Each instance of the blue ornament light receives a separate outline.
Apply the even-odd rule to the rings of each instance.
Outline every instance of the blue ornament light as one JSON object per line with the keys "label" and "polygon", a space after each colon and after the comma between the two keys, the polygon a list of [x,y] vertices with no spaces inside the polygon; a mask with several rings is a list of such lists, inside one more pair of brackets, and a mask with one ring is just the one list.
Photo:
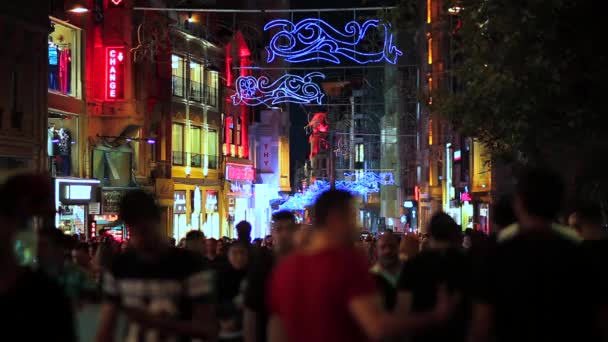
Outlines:
{"label": "blue ornament light", "polygon": [[304,76],[300,76],[291,74],[285,74],[273,82],[270,81],[268,77],[264,76],[257,78],[253,76],[242,76],[237,78],[235,82],[236,92],[231,98],[234,105],[244,104],[250,106],[255,106],[263,104],[268,105],[274,105],[282,103],[290,103],[307,104],[315,102],[320,105],[324,95],[319,85],[312,80],[317,79],[324,79],[325,75],[319,72],[312,72]]}
{"label": "blue ornament light", "polygon": [[[268,63],[274,61],[277,56],[284,58],[285,62],[298,63],[320,60],[336,64],[340,64],[343,58],[361,64],[365,64],[386,61],[394,65],[403,53],[395,47],[390,24],[376,19],[367,20],[361,24],[355,21],[348,22],[344,27],[343,31],[338,30],[323,20],[314,18],[309,18],[296,23],[283,19],[272,20],[265,25],[264,30],[267,31],[274,28],[280,28],[279,32],[275,33],[266,49],[268,53]],[[380,30],[384,36],[383,48],[377,51],[365,52],[363,45],[365,37],[373,32],[373,30]]]}
{"label": "blue ornament light", "polygon": [[[351,193],[365,196],[369,193],[375,193],[380,191],[380,185],[386,185],[395,184],[392,172],[383,172],[379,173],[371,172],[360,172],[358,173],[345,173],[344,177],[354,177],[356,180],[348,181],[336,181],[335,184],[336,189],[347,191]],[[286,202],[279,206],[279,210],[305,210],[306,207],[312,205],[320,194],[330,189],[331,185],[328,181],[318,180],[309,186],[304,193],[297,193],[289,198]]]}

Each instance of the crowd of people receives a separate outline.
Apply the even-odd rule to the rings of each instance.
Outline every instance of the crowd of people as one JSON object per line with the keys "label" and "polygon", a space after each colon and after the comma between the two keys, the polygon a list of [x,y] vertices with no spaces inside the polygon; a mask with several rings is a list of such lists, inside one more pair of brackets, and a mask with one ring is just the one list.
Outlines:
{"label": "crowd of people", "polygon": [[[603,270],[608,260],[608,247],[601,209],[595,205],[582,205],[570,217],[567,224],[558,224],[565,187],[554,173],[541,169],[528,169],[519,176],[512,196],[498,201],[493,209],[496,231],[491,237],[471,229],[463,230],[447,213],[435,213],[422,234],[401,235],[388,231],[362,239],[356,226],[352,194],[332,189],[318,196],[313,209],[313,226],[299,226],[292,212],[280,211],[272,216],[272,236],[251,241],[251,226],[245,221],[236,224],[237,240],[206,238],[201,231],[191,231],[180,242],[165,237],[159,226],[160,210],[151,195],[143,191],[129,192],[121,202],[120,214],[130,231],[130,241],[119,244],[108,235],[87,244],[73,240],[52,227],[38,230],[36,267],[22,267],[13,253],[16,234],[50,213],[44,182],[40,177],[23,175],[10,179],[0,189],[0,315],[7,330],[2,332],[26,341],[160,341],[302,342],[367,341],[541,341],[608,341],[607,285]],[[93,302],[102,306],[89,335],[75,328],[75,313]],[[36,183],[35,191],[22,191]]]}

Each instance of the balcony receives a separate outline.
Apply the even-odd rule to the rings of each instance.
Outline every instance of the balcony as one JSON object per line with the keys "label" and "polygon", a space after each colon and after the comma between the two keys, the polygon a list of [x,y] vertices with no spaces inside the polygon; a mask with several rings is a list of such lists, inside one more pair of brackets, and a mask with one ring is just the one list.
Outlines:
{"label": "balcony", "polygon": [[210,169],[217,169],[218,165],[218,157],[214,155],[206,155],[197,153],[193,153],[180,151],[172,151],[172,159],[173,165],[180,166],[187,166],[188,155],[190,158],[190,167],[201,168],[204,166],[203,163],[206,157],[207,161],[207,167]]}
{"label": "balcony", "polygon": [[212,87],[205,85],[204,88],[204,103],[212,107],[217,107],[218,105],[218,90],[216,87]]}
{"label": "balcony", "polygon": [[199,82],[194,81],[190,81],[190,90],[189,99],[192,101],[201,103],[202,99],[202,90],[201,83]]}
{"label": "balcony", "polygon": [[184,97],[184,88],[185,90],[184,83],[184,78],[179,76],[173,75],[172,76],[172,95],[175,96],[180,97]]}

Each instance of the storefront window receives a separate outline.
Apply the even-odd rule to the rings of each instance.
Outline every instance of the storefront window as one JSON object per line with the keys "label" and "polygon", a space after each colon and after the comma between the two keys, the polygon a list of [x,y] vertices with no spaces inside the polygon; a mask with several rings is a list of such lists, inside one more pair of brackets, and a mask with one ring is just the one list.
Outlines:
{"label": "storefront window", "polygon": [[220,238],[220,220],[218,206],[218,191],[207,190],[205,194],[205,201],[203,231],[206,236],[216,238]]}
{"label": "storefront window", "polygon": [[81,59],[80,50],[80,30],[64,23],[53,20],[52,23],[53,27],[53,31],[48,37],[48,64],[49,70],[48,89],[53,92],[57,92],[62,94],[80,98],[81,97],[80,86],[80,63]]}
{"label": "storefront window", "polygon": [[237,118],[237,121],[235,135],[234,140],[236,144],[236,145],[240,146],[241,144],[241,132],[242,120],[239,118]]}
{"label": "storefront window", "polygon": [[48,164],[50,174],[54,177],[59,176],[65,177],[78,175],[78,122],[78,117],[74,115],[68,115],[49,112],[47,142]]}

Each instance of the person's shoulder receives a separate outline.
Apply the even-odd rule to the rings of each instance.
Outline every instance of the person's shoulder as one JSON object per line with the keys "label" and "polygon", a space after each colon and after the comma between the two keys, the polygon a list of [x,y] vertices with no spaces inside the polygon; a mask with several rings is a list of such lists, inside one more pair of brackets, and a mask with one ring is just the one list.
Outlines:
{"label": "person's shoulder", "polygon": [[27,288],[34,292],[43,293],[47,296],[52,296],[57,295],[64,296],[64,293],[59,284],[52,278],[43,272],[39,270],[33,270],[29,268],[25,268],[21,276],[20,285],[23,288]]}

